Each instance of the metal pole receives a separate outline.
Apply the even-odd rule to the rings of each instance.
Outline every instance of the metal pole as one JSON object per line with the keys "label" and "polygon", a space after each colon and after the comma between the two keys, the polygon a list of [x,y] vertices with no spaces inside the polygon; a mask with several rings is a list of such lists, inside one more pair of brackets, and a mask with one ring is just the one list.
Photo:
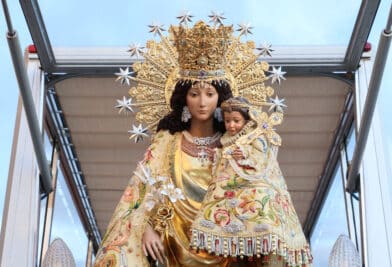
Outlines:
{"label": "metal pole", "polygon": [[392,4],[391,7],[385,30],[381,33],[379,45],[377,51],[367,95],[362,116],[358,135],[352,163],[349,169],[347,191],[351,193],[357,191],[357,185],[359,169],[362,159],[363,153],[365,149],[370,128],[375,107],[380,87],[391,41],[392,33],[391,29],[392,21]]}
{"label": "metal pole", "polygon": [[2,0],[3,8],[8,28],[7,39],[13,63],[15,72],[17,78],[20,91],[20,95],[21,95],[33,143],[38,165],[40,172],[40,178],[43,188],[47,194],[52,191],[51,177],[48,162],[45,155],[45,152],[42,140],[42,133],[41,133],[38,121],[38,117],[36,113],[30,86],[27,76],[26,70],[23,63],[23,58],[18,37],[16,32],[12,27],[11,21],[6,0]]}
{"label": "metal pole", "polygon": [[92,267],[93,261],[92,263],[93,249],[93,243],[92,239],[93,237],[89,235],[90,237],[89,236],[88,249],[87,254],[86,267]]}

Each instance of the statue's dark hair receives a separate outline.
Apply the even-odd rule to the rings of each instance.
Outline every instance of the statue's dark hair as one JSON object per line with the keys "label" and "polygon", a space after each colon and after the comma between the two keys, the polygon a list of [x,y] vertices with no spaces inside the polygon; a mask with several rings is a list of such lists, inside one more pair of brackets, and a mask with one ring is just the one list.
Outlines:
{"label": "statue's dark hair", "polygon": [[[250,120],[249,109],[249,108],[244,107],[240,107],[232,106],[228,105],[227,107],[223,107],[222,110],[222,118],[224,118],[224,112],[231,112],[236,111],[240,113],[244,118],[246,120]],[[245,104],[250,105],[250,102],[245,98],[241,96],[236,96],[238,97],[233,97],[227,100],[229,101],[226,102],[230,102],[230,100],[235,100]]]}
{"label": "statue's dark hair", "polygon": [[[186,97],[189,90],[196,82],[189,80],[180,80],[176,85],[170,100],[170,106],[172,111],[159,121],[157,131],[162,130],[168,130],[171,134],[185,130],[188,130],[190,127],[190,120],[187,122],[183,122],[181,119],[183,108],[186,104]],[[215,80],[211,82],[218,94],[218,100],[217,107],[220,107],[221,103],[225,100],[229,99],[232,95],[231,89],[229,84],[225,81],[219,80]],[[218,122],[218,120],[214,118],[213,124],[214,130],[223,133],[225,132],[224,122]]]}

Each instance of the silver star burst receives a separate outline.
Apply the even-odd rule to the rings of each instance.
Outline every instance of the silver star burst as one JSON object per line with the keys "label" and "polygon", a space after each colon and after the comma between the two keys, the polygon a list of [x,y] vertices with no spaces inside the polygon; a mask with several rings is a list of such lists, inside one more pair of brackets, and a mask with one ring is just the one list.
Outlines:
{"label": "silver star burst", "polygon": [[266,56],[271,56],[269,57],[273,56],[270,54],[275,50],[271,49],[271,47],[272,45],[268,43],[264,43],[259,47],[255,49],[259,50],[261,55]]}
{"label": "silver star burst", "polygon": [[215,28],[217,24],[222,25],[223,25],[223,20],[226,19],[223,15],[223,13],[218,14],[220,13],[213,11],[212,10],[211,15],[207,16],[212,19],[209,21],[214,23]]}
{"label": "silver star burst", "polygon": [[131,57],[136,56],[138,59],[143,53],[144,46],[143,48],[140,44],[136,43],[134,43],[130,45],[129,48],[128,52],[130,52],[131,56]]}
{"label": "silver star burst", "polygon": [[124,96],[123,95],[123,99],[117,99],[117,105],[114,107],[119,109],[119,113],[123,113],[128,114],[126,113],[134,112],[133,108],[132,107],[132,98],[128,98],[128,99]]}
{"label": "silver star burst", "polygon": [[116,80],[117,81],[121,81],[119,82],[123,85],[128,84],[126,85],[130,85],[131,74],[133,74],[133,72],[129,71],[129,67],[128,67],[124,69],[120,68],[119,70],[120,71],[114,74],[118,76]]}
{"label": "silver star burst", "polygon": [[192,19],[193,15],[188,11],[184,11],[178,16],[177,17],[178,20],[179,18],[180,22],[178,23],[182,24],[184,23],[187,27],[188,23],[192,22]]}
{"label": "silver star burst", "polygon": [[150,30],[149,32],[154,34],[154,36],[158,34],[159,35],[161,35],[163,31],[165,31],[164,27],[163,29],[163,24],[154,23],[150,25],[147,26],[151,29]]}
{"label": "silver star burst", "polygon": [[145,128],[143,128],[143,127],[140,123],[139,126],[133,125],[132,124],[132,129],[127,132],[131,134],[132,134],[130,138],[135,138],[135,143],[142,141],[143,141],[144,138],[150,136],[146,133],[149,131]]}
{"label": "silver star burst", "polygon": [[270,98],[271,105],[269,109],[269,111],[273,110],[284,113],[283,112],[283,108],[285,108],[288,106],[284,104],[285,100],[284,98],[280,99],[276,94],[275,98]]}
{"label": "silver star burst", "polygon": [[243,35],[247,36],[248,34],[252,34],[251,30],[254,28],[250,26],[250,23],[241,23],[243,24],[238,24],[239,28],[236,30],[239,31],[239,36]]}
{"label": "silver star burst", "polygon": [[287,73],[281,70],[281,67],[278,68],[272,67],[272,71],[270,71],[268,72],[272,74],[267,77],[272,79],[271,83],[274,84],[272,83],[278,82],[279,85],[281,83],[281,79],[286,80],[283,75]]}

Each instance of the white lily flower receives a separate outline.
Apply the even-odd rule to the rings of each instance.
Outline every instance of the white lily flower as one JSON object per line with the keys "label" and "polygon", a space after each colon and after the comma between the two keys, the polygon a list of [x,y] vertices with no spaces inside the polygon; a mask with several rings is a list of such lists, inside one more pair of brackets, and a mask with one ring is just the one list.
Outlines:
{"label": "white lily flower", "polygon": [[157,176],[157,178],[156,178],[158,182],[164,182],[168,180],[168,178],[164,176]]}
{"label": "white lily flower", "polygon": [[185,200],[185,198],[180,188],[175,188],[173,184],[171,182],[170,184],[164,185],[162,185],[160,192],[162,194],[168,196],[171,202],[175,202],[179,199]]}
{"label": "white lily flower", "polygon": [[144,184],[148,183],[150,185],[154,185],[156,182],[155,178],[151,176],[151,171],[149,167],[145,167],[140,161],[138,164],[139,168],[142,173],[135,171],[134,174],[139,177]]}
{"label": "white lily flower", "polygon": [[149,201],[148,199],[145,203],[145,206],[147,210],[147,211],[151,211],[155,206],[156,205],[156,201],[151,199]]}

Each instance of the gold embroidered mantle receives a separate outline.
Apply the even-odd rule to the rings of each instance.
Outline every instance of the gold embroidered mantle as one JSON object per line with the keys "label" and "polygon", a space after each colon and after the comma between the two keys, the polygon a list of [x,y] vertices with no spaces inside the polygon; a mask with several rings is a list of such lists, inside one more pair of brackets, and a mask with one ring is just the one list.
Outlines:
{"label": "gold embroidered mantle", "polygon": [[[296,213],[283,176],[277,161],[277,147],[270,142],[266,136],[261,135],[253,139],[247,144],[237,141],[246,140],[255,130],[249,128],[246,135],[241,134],[236,136],[236,143],[224,147],[218,156],[212,183],[210,184],[201,209],[192,225],[191,247],[195,250],[208,252],[217,255],[236,257],[260,257],[275,254],[283,257],[288,266],[309,266],[312,258],[308,244],[304,236],[300,222]],[[247,159],[237,162],[230,156],[231,152],[236,146],[241,148]],[[230,138],[226,134],[221,138],[224,145]]]}

